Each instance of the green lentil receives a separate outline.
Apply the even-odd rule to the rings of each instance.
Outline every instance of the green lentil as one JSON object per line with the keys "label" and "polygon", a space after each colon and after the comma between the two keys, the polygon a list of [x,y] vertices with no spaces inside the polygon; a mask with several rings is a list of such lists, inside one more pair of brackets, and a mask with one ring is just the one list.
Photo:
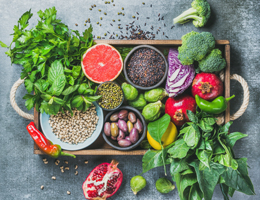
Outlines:
{"label": "green lentil", "polygon": [[126,14],[123,13],[122,15],[124,16]]}
{"label": "green lentil", "polygon": [[112,5],[115,6],[115,4]]}
{"label": "green lentil", "polygon": [[105,13],[104,11],[104,15],[107,15],[106,11]]}
{"label": "green lentil", "polygon": [[112,21],[115,22],[114,18]]}
{"label": "green lentil", "polygon": [[115,108],[119,106],[123,100],[123,94],[122,89],[118,85],[114,83],[108,82],[109,83],[105,83],[100,86],[97,91],[97,95],[102,95],[102,96],[98,101],[99,105],[103,108],[107,109],[111,109]]}
{"label": "green lentil", "polygon": [[119,18],[118,21],[121,21]]}
{"label": "green lentil", "polygon": [[106,36],[108,34],[106,33],[103,35]]}
{"label": "green lentil", "polygon": [[86,23],[83,25],[86,26]]}
{"label": "green lentil", "polygon": [[102,17],[100,17],[100,20],[102,20]]}
{"label": "green lentil", "polygon": [[102,26],[101,23],[100,26]]}
{"label": "green lentil", "polygon": [[96,4],[94,4],[94,7],[96,7]]}
{"label": "green lentil", "polygon": [[92,10],[92,8],[89,8],[89,10]]}
{"label": "green lentil", "polygon": [[99,12],[101,12],[101,9],[98,9]]}
{"label": "green lentil", "polygon": [[122,9],[123,10],[124,10],[123,6]]}
{"label": "green lentil", "polygon": [[118,37],[118,34],[116,34],[116,37]]}
{"label": "green lentil", "polygon": [[145,5],[145,2],[142,2],[143,5]]}
{"label": "green lentil", "polygon": [[96,23],[99,24],[99,22]]}

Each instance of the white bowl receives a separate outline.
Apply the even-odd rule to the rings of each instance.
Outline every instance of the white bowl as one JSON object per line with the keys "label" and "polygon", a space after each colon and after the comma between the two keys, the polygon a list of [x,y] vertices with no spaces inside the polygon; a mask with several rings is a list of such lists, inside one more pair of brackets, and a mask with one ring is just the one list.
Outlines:
{"label": "white bowl", "polygon": [[99,117],[97,125],[95,130],[89,138],[88,138],[82,143],[75,144],[71,144],[63,142],[58,138],[55,135],[52,131],[52,129],[49,123],[49,119],[50,115],[43,113],[40,114],[40,123],[43,134],[47,137],[45,138],[49,139],[53,144],[57,144],[60,145],[62,149],[67,150],[72,150],[70,151],[83,149],[89,146],[94,142],[95,142],[101,133],[103,126],[104,122],[104,118],[103,111],[97,104],[96,102],[93,102],[94,106],[95,105],[98,117]]}

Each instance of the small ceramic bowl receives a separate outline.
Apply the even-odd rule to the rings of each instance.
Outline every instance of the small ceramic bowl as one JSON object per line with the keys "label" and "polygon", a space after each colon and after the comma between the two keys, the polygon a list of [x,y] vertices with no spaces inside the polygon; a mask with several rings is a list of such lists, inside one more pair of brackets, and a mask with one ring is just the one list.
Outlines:
{"label": "small ceramic bowl", "polygon": [[[124,70],[124,75],[128,83],[129,83],[136,88],[140,89],[141,90],[150,90],[158,87],[166,80],[168,72],[168,63],[165,57],[161,51],[154,47],[149,45],[140,45],[135,47],[129,52],[124,61],[124,67],[123,72]],[[142,48],[148,48],[152,49],[161,55],[165,63],[165,71],[164,75],[160,81],[156,84],[152,86],[145,87],[135,84],[129,79],[126,68],[128,62],[132,55],[136,50],[137,50]]]}
{"label": "small ceramic bowl", "polygon": [[94,142],[96,141],[100,134],[101,133],[104,122],[104,117],[103,110],[98,106],[96,102],[93,102],[94,106],[95,105],[98,117],[99,117],[97,125],[95,130],[90,137],[86,139],[83,143],[73,144],[71,144],[63,142],[58,138],[55,135],[52,131],[52,129],[49,123],[49,119],[50,115],[43,113],[40,114],[40,122],[41,128],[46,138],[53,142],[53,144],[57,144],[61,146],[62,149],[67,150],[78,150],[83,149],[89,146]]}
{"label": "small ceramic bowl", "polygon": [[106,122],[110,122],[109,117],[113,114],[120,111],[121,110],[127,110],[135,113],[137,118],[140,120],[143,126],[143,132],[139,134],[139,139],[136,143],[131,145],[127,147],[123,147],[119,146],[117,140],[116,141],[111,139],[110,137],[106,136],[103,128],[102,135],[103,137],[106,142],[112,147],[118,150],[126,151],[127,150],[131,150],[137,147],[142,142],[146,135],[147,129],[146,123],[144,118],[140,112],[136,109],[130,106],[122,106],[116,110],[108,113],[105,117],[105,119],[104,123]]}
{"label": "small ceramic bowl", "polygon": [[[102,83],[97,87],[97,91],[98,91],[99,87],[104,84],[107,83],[113,83],[117,85],[121,88],[123,96],[122,101],[118,106],[112,109],[108,109],[104,108],[99,104],[98,100],[96,101],[99,107],[106,111],[113,111],[117,109],[123,104],[124,100],[124,94],[122,89],[120,85],[113,81],[107,81]],[[97,92],[96,93],[97,96]]]}

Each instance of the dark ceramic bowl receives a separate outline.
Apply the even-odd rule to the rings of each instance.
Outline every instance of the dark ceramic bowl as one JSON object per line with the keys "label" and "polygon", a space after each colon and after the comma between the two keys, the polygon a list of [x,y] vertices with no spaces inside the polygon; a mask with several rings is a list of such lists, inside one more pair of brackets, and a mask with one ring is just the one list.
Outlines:
{"label": "dark ceramic bowl", "polygon": [[114,111],[110,112],[106,115],[104,123],[106,122],[110,122],[110,116],[116,112],[118,112],[125,109],[126,110],[131,111],[135,113],[137,118],[142,122],[143,126],[143,132],[139,134],[140,137],[138,141],[134,144],[127,147],[123,147],[119,146],[117,140],[116,141],[111,139],[111,138],[105,135],[104,131],[104,127],[103,125],[102,135],[105,141],[112,147],[118,150],[124,151],[129,150],[131,150],[137,147],[142,142],[146,135],[147,129],[147,128],[144,117],[142,115],[138,110],[130,106],[123,106]]}
{"label": "dark ceramic bowl", "polygon": [[[150,90],[158,87],[166,80],[168,71],[168,63],[165,57],[161,51],[154,47],[149,45],[140,45],[138,46],[133,48],[128,54],[124,61],[124,69],[123,69],[125,77],[128,83],[129,83],[136,88],[140,89],[141,90]],[[165,64],[165,72],[163,78],[156,84],[152,86],[149,86],[145,87],[134,84],[129,78],[127,72],[126,67],[128,62],[132,55],[136,50],[140,49],[141,48],[148,48],[152,49],[161,55],[164,60]]]}
{"label": "dark ceramic bowl", "polygon": [[123,104],[124,100],[124,94],[122,89],[120,85],[113,81],[108,81],[101,83],[97,88],[96,94],[97,96],[97,92],[99,88],[102,84],[109,83],[110,82],[115,84],[119,86],[122,91],[123,96],[122,101],[119,105],[119,106],[116,107],[112,109],[108,109],[104,108],[99,104],[98,100],[96,101],[99,107],[106,111],[113,111],[117,109]]}

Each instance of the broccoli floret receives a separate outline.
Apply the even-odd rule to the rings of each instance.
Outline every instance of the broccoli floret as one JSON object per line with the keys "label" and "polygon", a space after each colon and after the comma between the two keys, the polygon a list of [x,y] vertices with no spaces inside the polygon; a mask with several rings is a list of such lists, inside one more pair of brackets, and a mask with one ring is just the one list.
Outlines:
{"label": "broccoli floret", "polygon": [[178,48],[179,53],[178,58],[184,66],[185,65],[190,65],[194,63],[194,61],[199,61],[203,59],[209,52],[215,48],[215,39],[212,34],[208,32],[204,32],[200,33],[193,31],[183,36],[182,37],[182,46]]}
{"label": "broccoli floret", "polygon": [[177,17],[173,19],[174,24],[178,23],[183,24],[191,20],[193,20],[193,23],[195,27],[203,27],[209,19],[211,12],[209,3],[205,0],[194,0],[191,4],[192,8],[191,8],[187,10]]}
{"label": "broccoli floret", "polygon": [[210,54],[208,54],[205,58],[200,61],[199,62],[199,69],[204,72],[210,72],[210,73],[219,71],[226,67],[226,62],[224,58],[222,56],[222,52],[218,49],[213,49]]}

